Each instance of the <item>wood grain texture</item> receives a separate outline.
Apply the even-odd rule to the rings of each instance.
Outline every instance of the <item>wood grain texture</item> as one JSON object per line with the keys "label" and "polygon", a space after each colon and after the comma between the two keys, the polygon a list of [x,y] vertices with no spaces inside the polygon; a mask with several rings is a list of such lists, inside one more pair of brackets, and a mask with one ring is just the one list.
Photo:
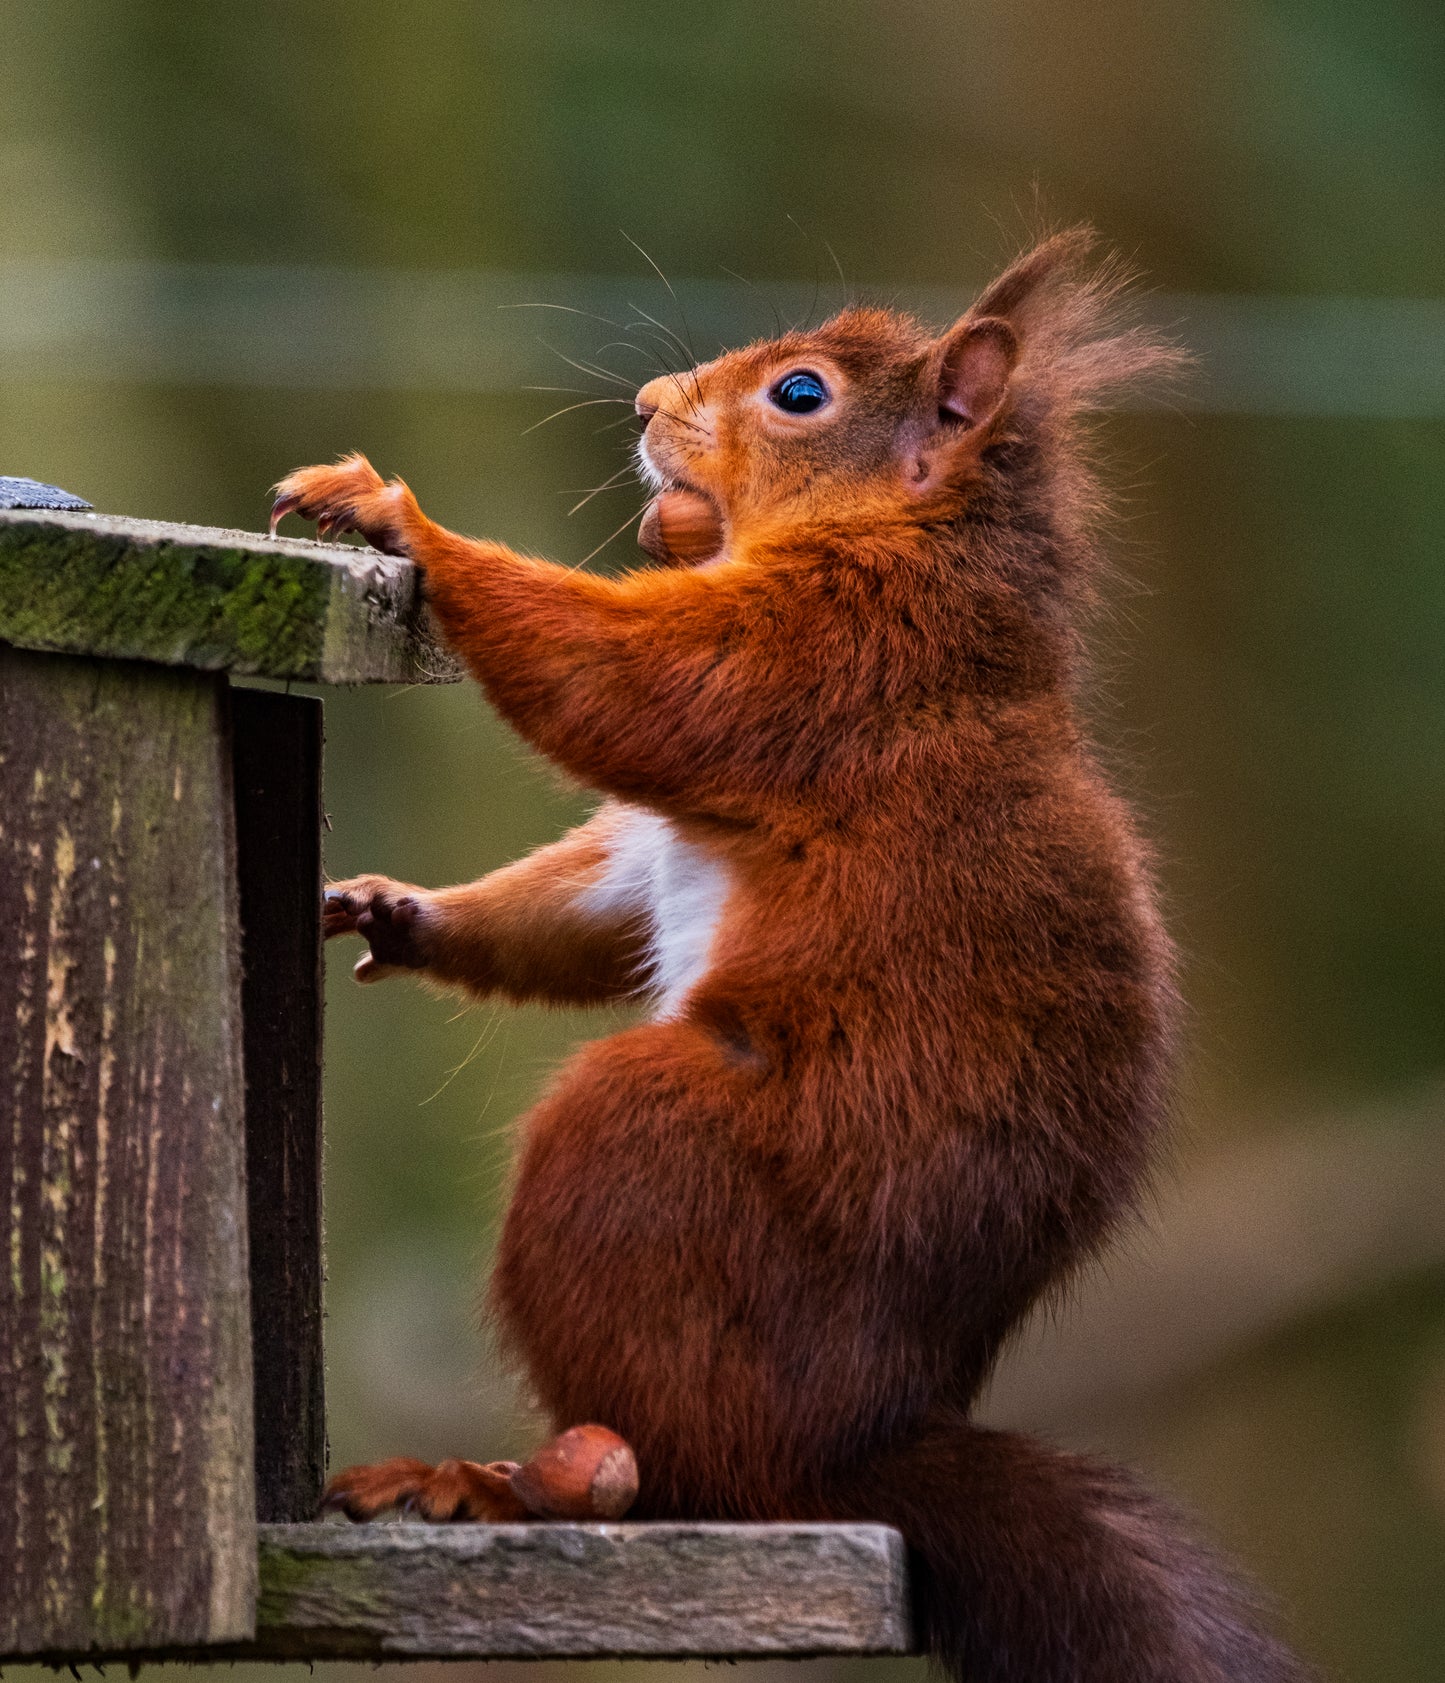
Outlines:
{"label": "wood grain texture", "polygon": [[0,510],[0,637],[24,648],[152,661],[241,674],[335,683],[452,681],[458,670],[433,639],[416,569],[410,563],[354,546],[88,513]]}
{"label": "wood grain texture", "polygon": [[0,1192],[7,1230],[7,1284],[0,1307],[0,1656],[100,1651],[224,1640],[250,1634],[255,1594],[250,1345],[246,1261],[238,963],[229,751],[222,679],[154,667],[38,656],[0,646],[0,923],[6,931],[6,963],[0,971]]}
{"label": "wood grain texture", "polygon": [[256,1641],[245,1652],[272,1658],[737,1657],[910,1652],[912,1645],[903,1542],[897,1531],[878,1525],[619,1524],[263,1526],[260,1532],[260,1598]]}
{"label": "wood grain texture", "polygon": [[310,698],[237,688],[231,692],[233,757],[243,978],[244,1059],[257,1518],[275,1521],[313,1519],[324,1483],[326,1450],[322,1338],[321,1167],[321,703]]}

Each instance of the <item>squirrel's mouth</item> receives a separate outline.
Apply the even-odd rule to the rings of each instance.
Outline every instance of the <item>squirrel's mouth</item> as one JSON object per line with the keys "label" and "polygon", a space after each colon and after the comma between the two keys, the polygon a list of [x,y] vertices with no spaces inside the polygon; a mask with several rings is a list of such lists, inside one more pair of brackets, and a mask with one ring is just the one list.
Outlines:
{"label": "squirrel's mouth", "polygon": [[636,440],[635,453],[639,475],[656,491],[681,490],[698,491],[699,487],[690,482],[686,475],[669,457],[668,440],[650,437],[650,423]]}
{"label": "squirrel's mouth", "polygon": [[725,540],[725,520],[717,499],[688,478],[677,466],[654,448],[645,430],[637,445],[637,460],[640,474],[657,492],[644,512],[638,534],[638,545],[655,561],[664,565],[694,565],[716,557]]}

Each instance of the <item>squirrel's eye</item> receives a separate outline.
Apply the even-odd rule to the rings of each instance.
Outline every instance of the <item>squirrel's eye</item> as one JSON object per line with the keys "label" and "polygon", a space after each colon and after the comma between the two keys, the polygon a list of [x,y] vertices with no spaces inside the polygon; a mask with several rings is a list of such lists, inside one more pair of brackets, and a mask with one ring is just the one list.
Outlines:
{"label": "squirrel's eye", "polygon": [[829,394],[825,385],[817,375],[806,370],[787,374],[770,389],[769,398],[775,406],[791,414],[805,414],[816,410],[828,401]]}

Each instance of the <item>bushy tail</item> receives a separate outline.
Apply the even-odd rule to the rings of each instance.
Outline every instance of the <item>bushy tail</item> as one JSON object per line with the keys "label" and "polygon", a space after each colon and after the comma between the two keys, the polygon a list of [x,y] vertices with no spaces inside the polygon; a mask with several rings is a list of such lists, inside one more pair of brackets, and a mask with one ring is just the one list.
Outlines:
{"label": "bushy tail", "polygon": [[892,1522],[902,1531],[912,1554],[922,1641],[936,1662],[962,1683],[1307,1683],[1308,1669],[1263,1629],[1250,1594],[1209,1552],[1191,1540],[1167,1507],[1114,1468],[1011,1434],[976,1427],[960,1414],[936,1420],[924,1434],[869,1475],[856,1512]]}

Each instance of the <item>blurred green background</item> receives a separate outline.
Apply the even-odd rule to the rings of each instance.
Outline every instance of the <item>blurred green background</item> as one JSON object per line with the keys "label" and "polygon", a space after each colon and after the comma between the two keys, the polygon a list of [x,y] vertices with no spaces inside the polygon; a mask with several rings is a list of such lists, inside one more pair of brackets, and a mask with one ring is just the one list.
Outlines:
{"label": "blurred green background", "polygon": [[[1000,1376],[991,1412],[1141,1461],[1270,1585],[1299,1644],[1336,1679],[1423,1683],[1445,1673],[1445,575],[1445,11],[1406,0],[1217,0],[1181,9],[1117,0],[505,5],[445,0],[179,8],[156,0],[16,0],[5,12],[6,90],[0,105],[0,471],[57,482],[111,511],[256,528],[282,472],[354,447],[407,478],[436,518],[573,562],[590,554],[641,501],[630,484],[566,511],[623,463],[625,409],[585,408],[529,432],[555,406],[621,390],[542,345],[640,383],[665,347],[637,325],[645,310],[698,344],[768,332],[772,312],[831,308],[847,287],[948,313],[1028,236],[1038,193],[1051,220],[1091,219],[1160,289],[1146,307],[1201,353],[1200,378],[1171,406],[1111,418],[1121,567],[1097,631],[1096,732],[1157,839],[1193,1017],[1179,1100],[1184,1139],[1154,1222]],[[528,1442],[526,1403],[494,1363],[473,1311],[506,1181],[512,1120],[593,1017],[452,1007],[401,984],[359,991],[333,951],[328,1002],[329,1394],[333,1464],[390,1453],[499,1455]],[[377,869],[430,884],[474,876],[553,836],[588,807],[498,727],[472,688],[327,694],[329,870]],[[513,303],[560,303],[628,325],[617,327]],[[886,1669],[861,1663],[812,1670],[865,1683]],[[623,231],[674,278],[680,310]],[[626,565],[625,530],[592,564]]]}

